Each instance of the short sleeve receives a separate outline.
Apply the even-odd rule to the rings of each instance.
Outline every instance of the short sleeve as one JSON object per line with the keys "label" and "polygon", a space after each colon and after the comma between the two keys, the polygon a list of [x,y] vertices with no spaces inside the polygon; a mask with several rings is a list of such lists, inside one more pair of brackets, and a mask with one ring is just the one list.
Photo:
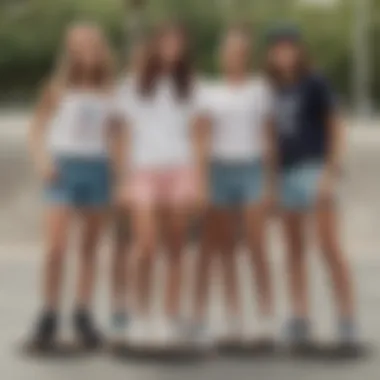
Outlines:
{"label": "short sleeve", "polygon": [[260,78],[259,80],[258,78],[259,94],[259,102],[261,106],[261,112],[263,116],[265,119],[269,119],[274,113],[274,102],[275,104],[274,97],[275,97],[274,92],[270,84],[266,79],[262,78]]}
{"label": "short sleeve", "polygon": [[265,84],[263,92],[263,96],[264,102],[263,107],[263,111],[266,118],[271,118],[274,113],[274,102],[275,104],[274,97],[274,93],[270,85],[269,84]]}
{"label": "short sleeve", "polygon": [[117,86],[114,92],[112,102],[111,110],[112,116],[115,120],[118,120],[124,122],[128,121],[128,84],[126,80],[124,80]]}
{"label": "short sleeve", "polygon": [[316,91],[321,109],[324,114],[329,114],[336,111],[338,108],[338,102],[337,97],[330,84],[324,77],[318,76],[315,81]]}
{"label": "short sleeve", "polygon": [[194,95],[192,107],[192,113],[196,116],[206,116],[210,114],[210,84],[203,81],[199,81],[195,84],[194,91]]}

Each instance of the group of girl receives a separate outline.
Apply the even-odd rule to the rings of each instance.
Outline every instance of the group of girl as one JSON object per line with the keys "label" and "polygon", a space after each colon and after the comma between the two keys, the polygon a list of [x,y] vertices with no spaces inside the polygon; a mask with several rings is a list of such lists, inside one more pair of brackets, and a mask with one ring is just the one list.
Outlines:
{"label": "group of girl", "polygon": [[[205,80],[195,72],[189,35],[181,24],[166,24],[135,46],[127,75],[116,85],[114,61],[104,34],[95,24],[78,24],[69,29],[56,69],[47,82],[32,123],[30,138],[34,163],[43,181],[46,203],[46,257],[43,287],[43,308],[33,335],[33,343],[42,348],[51,347],[55,342],[59,328],[60,295],[69,233],[75,219],[79,223],[78,250],[79,267],[73,326],[79,341],[87,347],[98,347],[104,340],[94,321],[92,303],[95,281],[97,247],[110,215],[117,220],[112,270],[112,333],[127,338],[131,345],[143,346],[151,344],[153,335],[159,335],[161,344],[170,345],[185,341],[200,344],[214,342],[207,320],[212,262],[219,258],[227,311],[227,323],[223,341],[243,342],[242,315],[236,266],[238,243],[242,241],[249,250],[256,287],[261,332],[266,342],[273,339],[273,292],[267,248],[267,226],[269,218],[276,215],[282,223],[287,254],[286,269],[292,313],[286,328],[289,343],[297,347],[307,346],[311,341],[306,253],[307,223],[312,215],[320,250],[331,277],[338,308],[337,332],[340,344],[354,346],[357,342],[352,280],[338,237],[335,203],[335,190],[341,167],[342,126],[332,92],[323,77],[314,69],[299,31],[292,27],[272,30],[266,38],[265,65],[260,73],[251,73],[253,36],[244,26],[231,26],[221,38],[218,55],[221,77],[214,81]],[[193,312],[190,321],[183,320],[180,306],[183,280],[182,261],[194,215],[200,220],[200,239],[193,284]],[[153,268],[158,251],[164,251],[167,266],[164,296],[164,318],[159,327],[153,329],[151,312]],[[134,283],[131,289],[127,272],[128,255],[134,259]],[[127,304],[127,288],[133,290],[134,303]],[[129,229],[122,228],[127,217]]]}

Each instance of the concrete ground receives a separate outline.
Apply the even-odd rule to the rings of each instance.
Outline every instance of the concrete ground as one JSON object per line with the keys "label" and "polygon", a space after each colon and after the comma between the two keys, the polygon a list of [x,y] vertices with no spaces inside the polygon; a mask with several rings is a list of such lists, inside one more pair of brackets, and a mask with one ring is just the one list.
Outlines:
{"label": "concrete ground", "polygon": [[[100,354],[83,358],[60,360],[27,358],[21,355],[18,349],[22,340],[26,337],[39,305],[39,278],[42,256],[41,221],[41,203],[39,197],[39,188],[28,157],[26,145],[26,115],[12,115],[0,116],[0,366],[1,380],[48,380],[84,379],[99,380],[107,377],[111,379],[172,380],[189,378],[228,380],[232,378],[266,380],[307,378],[311,380],[328,379],[357,379],[374,380],[379,378],[380,357],[376,349],[380,344],[380,257],[377,253],[380,240],[380,177],[377,169],[380,162],[380,128],[362,123],[349,130],[349,146],[345,177],[342,183],[341,210],[343,215],[342,232],[346,249],[352,263],[356,281],[361,324],[363,337],[375,347],[372,357],[357,362],[335,363],[316,361],[301,361],[282,358],[256,360],[250,359],[217,358],[205,362],[182,365],[124,361]],[[312,248],[310,261],[316,334],[323,339],[333,338],[334,326],[334,309],[326,275],[322,272],[318,252]],[[271,250],[278,307],[276,318],[279,333],[287,311],[282,247],[277,227],[273,225],[271,233]],[[100,269],[100,283],[96,304],[100,322],[103,327],[107,327],[109,246],[106,239],[101,252]],[[245,270],[245,257],[241,257],[240,263],[242,291],[247,304],[245,318],[247,331],[255,333],[253,296],[251,291],[253,287]],[[224,326],[218,294],[217,280],[210,314],[211,323],[218,329]],[[65,301],[66,326],[69,322],[71,299],[69,295]],[[188,253],[188,276],[190,285],[192,259],[194,255]],[[68,281],[67,293],[72,294],[72,281]],[[162,269],[158,271],[157,281],[162,283]]]}

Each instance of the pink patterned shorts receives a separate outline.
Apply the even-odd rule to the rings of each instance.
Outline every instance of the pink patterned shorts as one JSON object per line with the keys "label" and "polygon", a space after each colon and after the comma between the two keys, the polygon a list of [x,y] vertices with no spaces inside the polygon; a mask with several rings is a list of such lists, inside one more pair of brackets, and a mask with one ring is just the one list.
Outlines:
{"label": "pink patterned shorts", "polygon": [[133,173],[127,185],[127,196],[132,205],[154,205],[158,204],[181,205],[187,205],[192,203],[196,200],[197,182],[197,177],[194,169],[187,167],[159,170],[143,170]]}

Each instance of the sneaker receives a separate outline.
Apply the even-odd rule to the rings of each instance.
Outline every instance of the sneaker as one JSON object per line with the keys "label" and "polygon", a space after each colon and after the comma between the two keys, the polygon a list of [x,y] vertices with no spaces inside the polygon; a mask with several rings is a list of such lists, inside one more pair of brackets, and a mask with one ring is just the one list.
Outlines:
{"label": "sneaker", "polygon": [[213,336],[210,329],[208,327],[206,323],[202,322],[199,322],[192,325],[190,330],[189,337],[190,337],[192,342],[196,347],[197,348],[204,349],[208,349],[212,348],[214,341]]}
{"label": "sneaker", "polygon": [[302,344],[306,343],[310,341],[310,327],[308,319],[298,318],[294,318],[289,321],[286,330],[287,340],[292,344]]}
{"label": "sneaker", "polygon": [[127,329],[126,336],[128,344],[138,347],[150,346],[153,340],[152,337],[152,332],[149,320],[145,317],[134,317],[130,322]]}
{"label": "sneaker", "polygon": [[157,342],[159,345],[167,348],[175,346],[181,344],[182,341],[185,341],[186,335],[186,331],[181,321],[173,319],[172,320],[165,318],[158,322],[158,324],[156,328],[156,332]]}
{"label": "sneaker", "polygon": [[269,317],[265,317],[267,318],[262,318],[259,325],[259,329],[260,329],[258,338],[260,342],[273,342],[274,331],[274,327],[273,318]]}
{"label": "sneaker", "polygon": [[358,330],[357,326],[355,322],[352,318],[343,318],[339,320],[338,325],[338,336],[340,344],[345,345],[355,345],[358,341]]}
{"label": "sneaker", "polygon": [[34,334],[28,346],[32,349],[43,350],[47,350],[53,347],[55,342],[57,333],[58,325],[58,318],[56,312],[51,311],[47,311],[42,313],[42,314],[37,322]]}
{"label": "sneaker", "polygon": [[359,338],[358,327],[354,319],[350,318],[341,318],[338,323],[338,344],[332,348],[332,357],[340,358],[345,359],[350,359],[359,358],[365,355],[369,350],[361,343]]}
{"label": "sneaker", "polygon": [[112,340],[115,341],[119,341],[123,339],[129,322],[128,314],[124,312],[115,312],[112,316],[111,320],[110,331],[110,335]]}
{"label": "sneaker", "polygon": [[309,355],[313,355],[317,352],[317,347],[313,344],[311,338],[310,325],[308,320],[303,318],[294,318],[289,321],[287,327],[286,336],[289,343],[291,352],[297,355],[302,355],[300,356]]}
{"label": "sneaker", "polygon": [[101,335],[99,331],[95,327],[93,319],[91,315],[88,311],[84,310],[78,310],[74,315],[74,327],[76,335],[80,343],[87,349],[95,349],[101,346],[103,340]]}
{"label": "sneaker", "polygon": [[227,328],[221,339],[222,343],[231,344],[240,344],[242,341],[244,337],[243,331],[243,327],[242,323],[240,319],[230,319],[227,324]]}
{"label": "sneaker", "polygon": [[275,343],[274,342],[274,326],[273,319],[270,317],[265,317],[260,321],[259,328],[259,333],[257,337],[257,350],[265,352],[269,352],[273,351]]}

